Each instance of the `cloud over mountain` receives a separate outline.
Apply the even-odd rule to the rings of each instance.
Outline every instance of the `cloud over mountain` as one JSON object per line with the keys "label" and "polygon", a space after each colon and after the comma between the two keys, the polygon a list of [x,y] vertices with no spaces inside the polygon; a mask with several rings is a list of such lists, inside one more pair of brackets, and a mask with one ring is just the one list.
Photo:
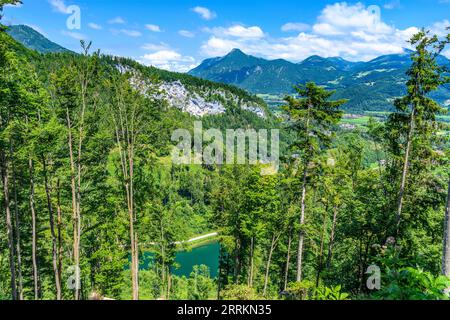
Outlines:
{"label": "cloud over mountain", "polygon": [[352,61],[362,60],[367,61],[383,54],[393,54],[403,52],[403,48],[408,47],[407,40],[419,29],[414,26],[403,29],[399,29],[383,21],[380,8],[373,6],[367,7],[360,3],[352,5],[343,2],[328,5],[324,8],[310,29],[308,25],[299,23],[287,23],[281,27],[283,31],[298,31],[299,33],[295,36],[276,38],[268,36],[260,26],[247,27],[240,25],[234,25],[230,27],[218,27],[205,30],[213,34],[201,45],[201,51],[204,56],[208,57],[224,55],[233,48],[237,47],[251,54],[256,54],[271,59],[282,58],[296,61],[300,61],[311,55],[319,55],[325,57],[339,56]]}

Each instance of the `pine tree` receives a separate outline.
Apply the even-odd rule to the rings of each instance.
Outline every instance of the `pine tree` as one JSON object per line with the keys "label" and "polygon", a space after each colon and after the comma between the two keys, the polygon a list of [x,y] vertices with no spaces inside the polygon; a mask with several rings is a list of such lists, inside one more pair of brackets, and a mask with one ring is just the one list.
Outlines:
{"label": "pine tree", "polygon": [[401,221],[405,192],[410,164],[410,159],[414,146],[414,142],[417,136],[428,134],[432,136],[429,131],[437,129],[436,122],[436,115],[444,111],[440,105],[428,95],[436,90],[449,80],[444,74],[445,68],[438,64],[437,59],[442,51],[445,49],[446,44],[450,42],[450,36],[444,40],[440,40],[436,35],[432,36],[428,31],[422,30],[411,38],[410,43],[415,49],[411,56],[412,64],[407,73],[409,77],[407,84],[407,95],[395,101],[395,105],[397,112],[390,116],[388,127],[396,122],[403,121],[407,127],[405,138],[405,143],[400,184],[398,195],[396,214],[396,231],[398,234]]}
{"label": "pine tree", "polygon": [[301,180],[301,200],[300,227],[297,258],[297,278],[298,283],[302,280],[302,270],[305,230],[304,231],[306,208],[306,201],[309,176],[312,170],[312,166],[314,159],[329,143],[331,139],[331,129],[333,125],[337,124],[342,117],[343,113],[338,108],[347,102],[343,100],[332,101],[328,99],[335,93],[332,91],[327,91],[311,82],[303,86],[295,87],[301,99],[297,99],[290,97],[285,98],[288,105],[283,107],[289,118],[290,129],[295,131],[297,138],[291,147],[296,151],[300,153],[302,169]]}
{"label": "pine tree", "polygon": [[445,207],[444,224],[444,234],[443,251],[442,270],[442,274],[448,277],[450,277],[450,181],[449,181],[447,198],[447,202]]}

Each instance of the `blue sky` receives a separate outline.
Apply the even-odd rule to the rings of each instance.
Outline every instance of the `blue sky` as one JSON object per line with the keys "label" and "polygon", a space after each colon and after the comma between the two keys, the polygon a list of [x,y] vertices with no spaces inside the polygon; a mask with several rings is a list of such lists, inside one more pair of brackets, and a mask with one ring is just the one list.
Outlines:
{"label": "blue sky", "polygon": [[[445,27],[449,26],[450,0],[390,0],[350,1],[344,2],[320,0],[311,1],[295,0],[211,0],[207,1],[181,0],[24,0],[24,4],[18,8],[6,7],[4,21],[8,24],[27,24],[43,34],[53,41],[75,51],[79,51],[79,39],[92,40],[95,47],[105,53],[129,57],[146,64],[176,71],[187,71],[200,63],[203,59],[223,55],[236,47],[249,54],[271,59],[282,58],[296,62],[315,54],[326,57],[339,56],[352,61],[369,60],[383,54],[398,53],[407,45],[406,41],[419,27],[426,27],[438,34],[444,34]],[[67,20],[72,17],[70,9],[74,4],[80,9],[80,29],[68,29]],[[450,57],[450,50],[444,54]]]}

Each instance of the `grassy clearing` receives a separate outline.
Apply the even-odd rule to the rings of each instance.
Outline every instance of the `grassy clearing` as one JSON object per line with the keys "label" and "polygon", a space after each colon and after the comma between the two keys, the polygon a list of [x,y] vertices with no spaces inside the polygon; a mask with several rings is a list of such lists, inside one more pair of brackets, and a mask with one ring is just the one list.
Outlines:
{"label": "grassy clearing", "polygon": [[351,118],[345,118],[341,120],[341,122],[358,126],[366,126],[369,121],[370,117],[371,116],[359,116],[361,117]]}
{"label": "grassy clearing", "polygon": [[186,243],[188,244],[179,245],[177,246],[177,250],[180,251],[188,251],[188,252],[199,247],[201,247],[209,244],[215,242],[219,241],[219,239],[220,235],[216,235],[216,236],[204,239],[199,240],[194,242]]}
{"label": "grassy clearing", "polygon": [[[353,125],[357,127],[366,127],[368,123],[370,118],[374,118],[374,119],[382,122],[386,120],[390,113],[391,112],[373,111],[368,111],[361,115],[357,115],[349,114],[345,115],[341,122],[342,124],[346,124]],[[446,123],[450,123],[450,115],[442,115],[437,117],[438,121],[444,122]]]}

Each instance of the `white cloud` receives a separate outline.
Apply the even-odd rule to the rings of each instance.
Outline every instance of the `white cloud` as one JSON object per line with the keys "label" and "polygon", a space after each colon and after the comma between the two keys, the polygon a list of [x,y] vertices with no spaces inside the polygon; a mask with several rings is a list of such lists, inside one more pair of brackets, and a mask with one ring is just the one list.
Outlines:
{"label": "white cloud", "polygon": [[66,14],[68,13],[68,8],[64,2],[63,0],[49,0],[49,2],[55,11]]}
{"label": "white cloud", "polygon": [[146,65],[151,65],[162,69],[179,72],[186,72],[196,67],[198,64],[194,58],[190,56],[185,56],[181,54],[176,50],[171,48],[168,44],[163,42],[159,43],[148,43],[141,47],[149,52],[140,57],[140,62]]}
{"label": "white cloud", "polygon": [[169,49],[164,50],[156,51],[157,52],[146,54],[140,58],[141,62],[147,65],[151,65],[162,69],[180,72],[185,72],[190,70],[196,66],[195,59],[189,56],[184,56],[177,52],[173,50]]}
{"label": "white cloud", "polygon": [[205,7],[198,6],[196,7],[191,10],[198,14],[205,20],[211,20],[216,18],[217,16],[217,14],[209,9]]}
{"label": "white cloud", "polygon": [[178,34],[184,37],[191,38],[195,37],[195,34],[194,33],[187,30],[180,30],[179,29]]}
{"label": "white cloud", "polygon": [[102,28],[103,27],[95,23],[90,22],[92,23],[88,23],[88,26],[92,29],[97,30],[101,30]]}
{"label": "white cloud", "polygon": [[[201,50],[203,54],[209,57],[216,56],[222,56],[228,53],[235,48],[243,48],[243,44],[236,41],[216,37],[212,36],[207,42],[202,45]],[[245,49],[247,52],[247,47]]]}
{"label": "white cloud", "polygon": [[139,31],[135,30],[124,29],[121,29],[120,32],[121,33],[128,36],[133,37],[141,37],[142,35],[143,34]]}
{"label": "white cloud", "polygon": [[60,32],[62,33],[61,34],[72,38],[76,40],[86,40],[87,38],[86,36],[81,33],[68,31],[64,30]]}
{"label": "white cloud", "polygon": [[209,28],[204,28],[203,31],[207,33],[211,33],[217,37],[226,37],[239,38],[244,40],[259,39],[265,37],[263,30],[257,26],[245,27],[241,25],[234,25],[228,28],[220,27],[216,27],[211,29]]}
{"label": "white cloud", "polygon": [[236,25],[229,28],[225,31],[225,34],[231,36],[241,38],[260,38],[264,37],[264,34],[260,27],[256,26],[248,27],[248,28],[238,25]]}
{"label": "white cloud", "polygon": [[178,53],[172,50],[162,50],[151,54],[147,54],[143,56],[144,59],[155,62],[159,63],[169,61],[178,61],[182,60],[182,56]]}
{"label": "white cloud", "polygon": [[[236,29],[232,33],[231,28],[218,27],[204,30],[213,34],[201,47],[201,53],[207,57],[224,55],[234,48],[239,48],[246,53],[271,59],[283,58],[293,61],[300,61],[312,55],[319,55],[325,57],[339,56],[352,61],[369,60],[385,54],[403,53],[403,48],[409,48],[407,41],[418,29],[414,26],[404,29],[398,29],[384,22],[374,7],[366,7],[360,3],[352,5],[343,2],[326,6],[318,17],[316,22],[310,29],[302,30],[295,36],[276,38],[272,38],[262,32],[256,32],[256,26],[253,33],[248,32],[248,28],[243,27]],[[290,23],[283,26],[284,31],[293,31],[307,26]],[[249,37],[249,35],[258,35],[258,37]]]}
{"label": "white cloud", "polygon": [[160,51],[169,49],[169,45],[168,45],[165,43],[156,44],[150,43],[148,43],[144,45],[143,44],[142,49],[150,51]]}
{"label": "white cloud", "polygon": [[391,1],[386,3],[383,7],[388,10],[391,10],[401,8],[401,4],[400,0],[391,0]]}
{"label": "white cloud", "polygon": [[123,18],[119,17],[115,17],[117,18],[114,18],[108,21],[109,24],[126,24],[126,22]]}
{"label": "white cloud", "polygon": [[[428,29],[432,32],[430,33],[435,34],[439,37],[443,37],[447,36],[450,32],[449,27],[450,29],[450,21],[446,19],[442,21],[436,22],[431,26]],[[450,59],[450,47],[442,52],[443,55]]]}
{"label": "white cloud", "polygon": [[450,28],[450,21],[446,19],[445,20],[437,22],[436,22],[431,26],[429,28],[432,33],[437,35],[440,37],[446,36],[450,31],[446,28]]}
{"label": "white cloud", "polygon": [[4,7],[13,8],[22,8],[23,6],[23,4],[21,3],[15,3],[17,4],[12,5],[14,4],[5,4]]}
{"label": "white cloud", "polygon": [[319,17],[318,22],[313,27],[315,33],[325,35],[345,35],[352,31],[362,31],[379,34],[387,34],[393,31],[392,27],[381,21],[381,16],[372,12],[362,4],[350,5],[344,2],[326,6]]}
{"label": "white cloud", "polygon": [[448,49],[444,51],[443,50],[442,55],[443,55],[449,59],[450,59],[450,49]]}
{"label": "white cloud", "polygon": [[310,25],[304,23],[294,22],[290,22],[285,24],[281,27],[281,29],[283,32],[296,31],[301,32],[309,30],[311,28]]}
{"label": "white cloud", "polygon": [[160,26],[152,24],[146,24],[146,26],[145,26],[147,30],[154,32],[161,32]]}

